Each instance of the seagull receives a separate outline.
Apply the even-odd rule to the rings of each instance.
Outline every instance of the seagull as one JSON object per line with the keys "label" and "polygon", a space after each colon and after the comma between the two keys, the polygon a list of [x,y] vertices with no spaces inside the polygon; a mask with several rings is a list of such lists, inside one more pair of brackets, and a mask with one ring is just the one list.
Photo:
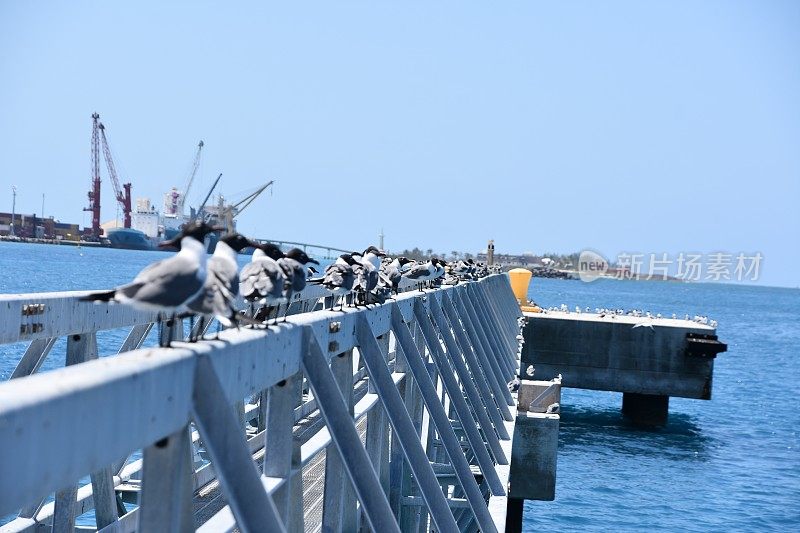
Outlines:
{"label": "seagull", "polygon": [[459,278],[466,279],[470,275],[471,265],[463,260],[458,260],[456,264],[452,267],[452,273]]}
{"label": "seagull", "polygon": [[370,246],[365,249],[363,253],[361,254],[364,259],[372,263],[376,270],[380,270],[381,259],[387,255],[385,253],[374,246]]}
{"label": "seagull", "polygon": [[344,301],[344,297],[351,292],[355,281],[355,276],[353,266],[359,263],[351,254],[342,254],[337,260],[326,268],[322,278],[317,278],[309,279],[308,283],[321,285],[335,296],[340,299],[340,310],[343,310]]}
{"label": "seagull", "polygon": [[200,335],[203,331],[205,318],[213,316],[225,327],[238,326],[237,313],[234,304],[239,292],[239,277],[237,259],[237,253],[254,243],[237,232],[223,236],[217,244],[214,252],[207,262],[207,276],[202,291],[186,304],[190,313],[201,315],[197,330]]}
{"label": "seagull", "polygon": [[[218,229],[202,221],[196,220],[186,224],[174,239],[160,243],[165,246],[179,244],[180,248],[179,252],[171,257],[152,264],[144,269],[129,283],[108,291],[92,293],[81,298],[82,301],[106,302],[118,302],[142,310],[159,312],[159,323],[162,315],[173,315],[172,323],[174,324],[174,315],[186,311],[186,304],[202,291],[207,277],[206,265],[207,259],[204,238]],[[170,343],[168,338],[166,346]]]}
{"label": "seagull", "polygon": [[418,282],[418,287],[421,292],[424,282],[433,279],[435,272],[435,267],[431,259],[425,263],[417,264],[412,266],[408,271],[403,274],[407,278]]}
{"label": "seagull", "polygon": [[[251,311],[255,304],[263,305],[267,319],[271,308],[286,301],[283,293],[286,281],[286,277],[277,260],[282,258],[283,254],[278,247],[271,243],[261,244],[254,243],[255,248],[251,262],[244,266],[240,273],[240,291],[245,300],[251,303]],[[255,319],[257,313],[252,313]]]}
{"label": "seagull", "polygon": [[[359,252],[352,252],[350,255],[355,259],[356,263],[353,268],[356,278],[353,291],[357,293],[364,304],[369,303],[367,295],[377,287],[379,280],[379,271],[380,261],[379,257],[372,249],[380,253],[374,246],[370,246],[363,254]],[[377,259],[378,267],[374,266]]]}
{"label": "seagull", "polygon": [[402,273],[406,265],[413,262],[406,257],[398,257],[388,263],[382,264],[380,272],[387,282],[388,281],[389,285],[394,293],[398,295],[399,289],[399,284],[402,278]]}
{"label": "seagull", "polygon": [[298,248],[293,248],[282,257],[276,260],[278,264],[282,269],[286,279],[283,290],[283,296],[286,300],[286,309],[284,313],[283,321],[286,322],[286,317],[291,299],[294,293],[302,291],[306,287],[307,273],[305,265],[309,263],[320,264],[317,260],[309,258],[305,252]]}
{"label": "seagull", "polygon": [[519,389],[521,384],[521,380],[518,376],[514,376],[512,380],[507,383],[507,387],[510,392],[517,392]]}
{"label": "seagull", "polygon": [[446,262],[442,260],[437,258],[433,258],[431,262],[435,265],[434,275],[431,281],[435,281],[438,280],[444,276],[446,272]]}

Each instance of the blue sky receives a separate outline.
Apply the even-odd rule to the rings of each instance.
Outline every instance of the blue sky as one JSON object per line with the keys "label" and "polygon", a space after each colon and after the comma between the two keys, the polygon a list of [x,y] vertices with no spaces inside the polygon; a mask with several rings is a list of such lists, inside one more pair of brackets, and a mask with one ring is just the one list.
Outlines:
{"label": "blue sky", "polygon": [[[252,235],[362,248],[384,228],[388,249],[481,250],[491,237],[502,252],[598,250],[611,257],[620,252],[762,252],[762,284],[799,286],[800,177],[800,3],[779,1],[474,3],[387,2],[223,3],[4,2],[0,5],[0,210],[11,210],[10,185],[19,187],[17,211],[40,213],[42,192],[46,193],[45,213],[65,221],[91,223],[83,211],[90,179],[91,112],[100,112],[123,179],[133,181],[134,195],[159,199],[170,185],[184,185],[198,139],[207,143],[196,194],[223,171],[222,191],[231,198],[275,178],[274,195],[262,197],[240,216],[239,229]],[[104,178],[103,221],[115,214],[110,183]]]}

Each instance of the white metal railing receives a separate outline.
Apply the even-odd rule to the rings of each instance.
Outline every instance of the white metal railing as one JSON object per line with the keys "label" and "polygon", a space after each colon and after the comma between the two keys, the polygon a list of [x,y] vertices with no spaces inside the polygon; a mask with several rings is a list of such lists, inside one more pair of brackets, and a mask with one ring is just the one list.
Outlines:
{"label": "white metal railing", "polygon": [[[355,530],[360,524],[375,529],[495,530],[502,527],[502,513],[491,514],[486,502],[504,510],[514,399],[505,384],[517,371],[518,308],[505,275],[496,275],[479,281],[432,290],[406,292],[385,304],[367,308],[309,312],[290,316],[288,322],[265,330],[226,330],[216,340],[126,352],[139,346],[156,317],[120,306],[100,306],[78,301],[76,293],[0,297],[0,343],[31,341],[13,377],[36,371],[56,337],[67,336],[67,368],[0,383],[0,515],[19,510],[19,516],[0,531],[24,531],[51,526],[54,531],[73,531],[75,516],[94,508],[98,529],[120,531],[189,530],[304,530],[302,472],[321,451],[326,450],[322,529]],[[213,481],[219,484],[229,504],[198,525],[192,510],[192,494]],[[125,326],[133,327],[118,356],[97,359],[96,331]],[[137,508],[129,512],[119,508],[118,495],[139,471],[142,479]],[[304,440],[296,437],[292,429],[299,420],[316,415],[320,421]],[[211,461],[196,468],[191,459],[192,442],[201,442]],[[308,307],[325,293],[306,292],[296,300]],[[142,458],[127,465],[121,459],[143,449]],[[365,446],[357,430],[357,422],[366,420]],[[255,435],[242,428],[250,420],[258,422]],[[90,474],[91,484],[78,488],[78,479]],[[257,401],[245,406],[245,399],[254,395]]]}

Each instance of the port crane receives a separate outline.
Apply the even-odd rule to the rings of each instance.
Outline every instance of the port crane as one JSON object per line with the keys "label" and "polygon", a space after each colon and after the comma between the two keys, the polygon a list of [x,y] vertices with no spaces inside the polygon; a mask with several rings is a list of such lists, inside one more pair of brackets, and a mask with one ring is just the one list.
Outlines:
{"label": "port crane", "polygon": [[88,192],[89,206],[83,210],[92,212],[92,235],[93,239],[99,239],[102,233],[100,226],[100,195],[101,189],[100,166],[100,145],[102,145],[103,154],[115,194],[116,199],[122,208],[123,216],[123,224],[125,228],[131,228],[131,213],[132,209],[131,192],[131,182],[120,186],[115,167],[105,132],[105,126],[99,120],[100,116],[96,112],[92,114],[93,124],[91,147],[92,147],[92,189]]}
{"label": "port crane", "polygon": [[200,139],[197,149],[187,184],[179,200],[176,212],[180,215],[183,215],[184,205],[194,180],[200,164],[201,158],[201,154],[204,142]]}
{"label": "port crane", "polygon": [[217,223],[222,225],[224,231],[229,233],[234,231],[233,219],[247,207],[263,192],[273,184],[275,180],[271,180],[260,187],[255,191],[239,201],[237,203],[225,206],[221,197],[217,211],[218,220]]}

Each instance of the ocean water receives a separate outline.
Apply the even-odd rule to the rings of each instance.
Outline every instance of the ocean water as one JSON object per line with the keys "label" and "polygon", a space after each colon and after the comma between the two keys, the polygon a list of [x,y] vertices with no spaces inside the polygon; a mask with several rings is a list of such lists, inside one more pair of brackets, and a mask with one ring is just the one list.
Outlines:
{"label": "ocean water", "polygon": [[[642,430],[629,426],[620,415],[621,394],[571,389],[563,390],[555,502],[525,502],[525,531],[643,531],[783,531],[800,529],[800,364],[800,290],[737,285],[685,284],[601,280],[593,282],[533,279],[529,297],[544,306],[641,308],[665,315],[704,314],[719,322],[718,337],[728,344],[728,351],[716,358],[712,401],[671,398],[669,424],[661,430]],[[68,290],[104,289],[130,280],[144,266],[168,253],[24,244],[0,243],[0,294]],[[0,380],[8,379],[25,345],[0,345]],[[123,329],[98,334],[101,355],[111,354],[127,334]],[[41,371],[63,367],[65,342],[56,345]],[[78,523],[92,524],[92,517],[86,514]]]}
{"label": "ocean water", "polygon": [[563,388],[555,502],[526,501],[524,513],[524,531],[590,530],[595,531],[800,531],[800,290],[725,284],[689,284],[603,280],[591,282],[533,279],[528,296],[542,306],[596,307],[645,309],[665,316],[706,315],[717,321],[720,341],[728,343],[728,350],[716,358],[711,401],[671,398],[668,426],[659,430],[642,430],[628,425],[620,414],[622,394]]}

